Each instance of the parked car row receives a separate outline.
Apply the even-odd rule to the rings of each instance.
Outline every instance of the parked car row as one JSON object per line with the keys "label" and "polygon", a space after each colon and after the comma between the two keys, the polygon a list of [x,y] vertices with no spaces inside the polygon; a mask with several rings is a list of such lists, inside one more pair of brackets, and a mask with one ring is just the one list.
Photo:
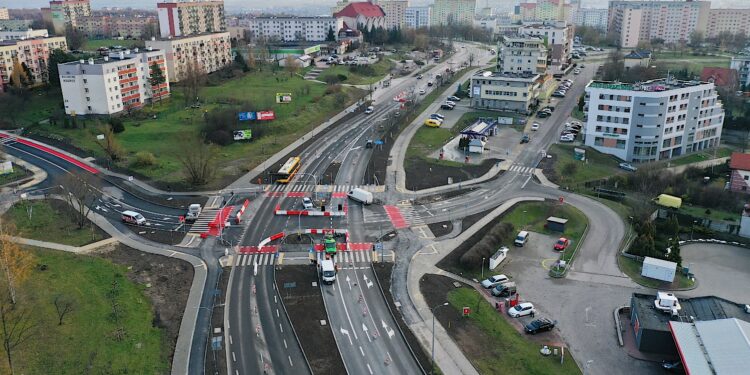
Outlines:
{"label": "parked car row", "polygon": [[[557,97],[564,98],[567,92],[570,88],[574,82],[570,79],[566,79],[562,81],[561,82],[557,89],[552,95],[553,97]],[[577,73],[576,74],[580,73],[580,71]]]}
{"label": "parked car row", "polygon": [[553,106],[546,106],[537,112],[537,117],[541,119],[541,118],[545,118],[551,116],[551,115],[554,111],[555,107]]}
{"label": "parked car row", "polygon": [[569,123],[565,123],[565,128],[561,131],[560,142],[574,142],[576,138],[581,131],[582,127],[581,123],[577,121],[574,121]]}
{"label": "parked car row", "polygon": [[424,124],[425,126],[432,127],[440,127],[442,124],[445,118],[444,116],[438,113],[435,113],[431,115],[430,114],[429,118],[425,119]]}
{"label": "parked car row", "polygon": [[441,109],[452,110],[454,109],[457,104],[456,102],[461,100],[461,99],[455,96],[451,96],[446,99],[446,102],[441,105]]}

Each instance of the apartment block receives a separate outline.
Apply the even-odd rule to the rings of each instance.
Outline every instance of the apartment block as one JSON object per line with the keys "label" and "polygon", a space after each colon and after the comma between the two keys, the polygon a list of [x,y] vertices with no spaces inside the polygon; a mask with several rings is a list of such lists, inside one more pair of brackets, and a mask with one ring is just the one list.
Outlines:
{"label": "apartment block", "polygon": [[223,32],[160,40],[146,41],[146,47],[164,51],[166,58],[170,82],[177,82],[184,78],[185,72],[189,64],[196,64],[197,68],[208,74],[231,64],[232,58],[229,32]]}
{"label": "apartment block", "polygon": [[48,38],[39,38],[20,40],[4,41],[0,42],[0,91],[3,91],[4,87],[8,85],[16,62],[20,65],[26,65],[31,73],[29,79],[36,84],[41,84],[48,81],[48,62],[50,53],[56,49],[67,51],[67,45],[65,37],[50,37]]}
{"label": "apartment block", "polygon": [[81,19],[77,27],[81,31],[87,36],[108,38],[111,37],[127,37],[140,38],[147,28],[158,26],[158,21],[156,17],[148,16],[121,16],[97,15],[95,16],[85,17]]}
{"label": "apartment block", "polygon": [[470,104],[472,108],[488,110],[511,111],[526,114],[531,113],[533,107],[538,104],[538,93],[540,85],[540,75],[529,73],[512,73],[481,71],[474,74],[471,78],[471,100]]}
{"label": "apartment block", "polygon": [[385,14],[385,19],[386,29],[404,28],[406,26],[405,13],[408,6],[408,0],[381,0],[374,3],[379,6],[380,6]]}
{"label": "apartment block", "polygon": [[681,0],[669,1],[634,1],[614,0],[609,2],[608,21],[608,32],[615,37],[620,47],[629,48],[636,47],[639,41],[649,41],[656,38],[662,39],[667,43],[676,43],[688,41],[690,34],[694,31],[706,32],[710,6],[710,1],[685,1]]}
{"label": "apartment block", "polygon": [[182,1],[157,3],[158,16],[160,29],[161,38],[184,36],[206,33],[210,33],[221,32],[226,30],[224,7],[223,1]]}
{"label": "apartment block", "polygon": [[750,8],[743,9],[710,9],[709,12],[705,36],[711,38],[718,36],[721,32],[741,33],[750,37]]}
{"label": "apartment block", "polygon": [[415,7],[407,7],[405,11],[405,21],[406,27],[414,28],[429,27],[431,20],[431,7],[427,6]]}
{"label": "apartment block", "polygon": [[[97,59],[82,60],[59,64],[59,77],[61,84],[66,115],[110,115],[125,111],[131,111],[139,108],[151,101],[157,101],[170,95],[169,79],[166,63],[165,52],[148,48],[144,50],[124,50],[110,52],[108,56]],[[152,67],[156,63],[165,78],[165,82],[153,87],[150,82]]]}
{"label": "apartment block", "polygon": [[577,10],[573,22],[577,26],[581,26],[594,27],[603,30],[607,30],[608,20],[608,14],[609,10],[606,8],[582,8]]}
{"label": "apartment block", "polygon": [[750,91],[750,55],[742,55],[740,56],[732,57],[730,68],[736,70],[738,74],[739,78],[739,85],[740,87],[744,86],[746,90]]}
{"label": "apartment block", "polygon": [[559,21],[557,22],[546,22],[542,23],[524,22],[522,26],[517,30],[520,35],[537,36],[545,39],[549,50],[549,65],[561,69],[566,69],[571,62],[571,55],[574,30],[571,24]]}
{"label": "apartment block", "polygon": [[505,73],[522,73],[545,74],[547,68],[548,52],[543,39],[538,36],[503,36],[498,49],[497,71]]}
{"label": "apartment block", "polygon": [[6,20],[10,19],[9,14],[8,8],[4,7],[0,7],[0,20]]}
{"label": "apartment block", "polygon": [[34,20],[18,19],[11,19],[9,20],[0,20],[0,29],[7,31],[22,31],[26,30],[30,28]]}
{"label": "apartment block", "polygon": [[435,0],[435,1],[432,7],[431,20],[431,25],[439,25],[460,24],[471,25],[473,22],[476,6],[476,0]]}
{"label": "apartment block", "polygon": [[565,0],[536,0],[536,2],[522,2],[517,5],[515,9],[515,14],[519,16],[522,21],[563,21],[572,23],[575,10],[578,6],[578,2],[571,4],[572,3],[565,4]]}
{"label": "apartment block", "polygon": [[254,17],[237,20],[238,26],[250,31],[253,39],[260,38],[265,38],[276,39],[286,42],[315,41],[325,41],[328,35],[329,30],[333,30],[334,34],[336,33],[336,19],[333,17]]}
{"label": "apartment block", "polygon": [[612,155],[629,162],[646,162],[666,159],[719,146],[724,116],[724,110],[713,83],[693,81],[680,81],[672,79],[659,79],[636,84],[628,84],[616,82],[592,81],[587,85],[585,110],[588,115],[584,130],[585,144],[601,152]]}
{"label": "apartment block", "polygon": [[0,41],[7,40],[22,40],[36,38],[44,38],[49,37],[48,30],[44,29],[37,30],[31,29],[26,30],[8,31],[0,31]]}
{"label": "apartment block", "polygon": [[47,11],[43,7],[43,14],[48,11],[49,19],[52,23],[55,35],[63,35],[67,26],[77,27],[81,19],[91,15],[91,8],[89,0],[54,0],[49,2],[50,6]]}

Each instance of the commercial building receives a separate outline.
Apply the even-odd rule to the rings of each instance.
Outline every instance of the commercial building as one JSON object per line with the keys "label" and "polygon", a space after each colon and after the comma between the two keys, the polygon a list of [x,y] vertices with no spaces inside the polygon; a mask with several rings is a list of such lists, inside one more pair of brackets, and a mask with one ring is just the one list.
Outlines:
{"label": "commercial building", "polygon": [[273,39],[277,39],[284,42],[292,42],[313,41],[317,42],[326,40],[329,30],[336,31],[336,18],[332,17],[253,17],[238,20],[238,25],[244,29],[249,31],[252,39],[260,38]]}
{"label": "commercial building", "polygon": [[587,121],[585,127],[585,144],[601,152],[612,155],[629,162],[646,162],[666,159],[719,146],[724,116],[724,110],[713,83],[693,81],[678,81],[671,78],[633,84],[599,81],[591,81],[586,88],[586,104],[584,109],[587,114]]}
{"label": "commercial building", "polygon": [[501,40],[498,51],[497,71],[504,73],[523,73],[546,74],[547,66],[548,55],[544,40],[538,36],[504,36]]}
{"label": "commercial building", "polygon": [[[169,96],[170,91],[169,82],[169,75],[165,65],[166,60],[165,52],[148,48],[144,50],[129,50],[113,51],[107,56],[97,59],[82,60],[59,64],[59,77],[64,101],[65,113],[71,115],[109,115],[138,108],[152,100],[158,100]],[[151,67],[154,63],[158,66],[165,78],[165,82],[154,87],[150,85]]]}
{"label": "commercial building", "polygon": [[350,30],[357,31],[360,26],[367,30],[371,30],[375,28],[386,28],[385,15],[381,7],[370,2],[356,2],[350,3],[338,12],[332,14],[337,20],[337,27],[339,32],[343,30]]}
{"label": "commercial building", "polygon": [[732,57],[730,68],[736,70],[739,78],[739,85],[745,89],[743,90],[750,91],[750,55],[742,55],[740,56]]}
{"label": "commercial building", "polygon": [[531,73],[511,73],[484,71],[480,71],[471,76],[471,107],[478,109],[506,111],[511,111],[526,114],[532,113],[532,108],[538,105],[538,90],[540,86],[540,75]]}
{"label": "commercial building", "polygon": [[150,16],[121,16],[99,15],[82,18],[79,22],[77,28],[86,35],[90,37],[100,37],[104,38],[117,37],[125,37],[140,38],[144,33],[146,29],[158,27],[158,21],[156,17]]}
{"label": "commercial building", "polygon": [[36,38],[45,38],[49,36],[47,29],[33,30],[35,29],[28,29],[21,31],[0,31],[0,41],[5,40],[22,40]]}
{"label": "commercial building", "polygon": [[710,38],[716,37],[723,32],[728,32],[732,34],[739,33],[749,36],[750,34],[750,8],[743,9],[710,9],[709,12],[706,30],[705,37]]}
{"label": "commercial building", "polygon": [[42,15],[53,24],[54,34],[63,35],[67,26],[77,27],[81,19],[91,15],[91,9],[89,0],[54,0],[49,2],[50,8],[42,8]]}
{"label": "commercial building", "polygon": [[8,8],[4,7],[0,7],[0,20],[6,20],[10,19],[9,14]]}
{"label": "commercial building", "polygon": [[608,20],[608,8],[582,8],[577,10],[573,22],[577,26],[583,26],[594,27],[603,30],[607,30]]}
{"label": "commercial building", "polygon": [[65,37],[51,37],[47,38],[40,38],[21,40],[4,41],[0,43],[0,91],[10,83],[10,77],[12,76],[14,67],[17,61],[19,66],[26,65],[30,73],[29,79],[35,84],[40,84],[48,81],[48,62],[50,53],[56,49],[67,51],[67,45]]}
{"label": "commercial building", "polygon": [[523,35],[538,36],[546,40],[550,58],[549,65],[556,67],[557,69],[564,70],[571,64],[571,55],[574,30],[571,24],[564,22],[547,22],[541,23],[525,22],[518,30],[518,34]]}
{"label": "commercial building", "polygon": [[579,6],[578,2],[565,4],[565,0],[536,0],[536,2],[522,2],[517,5],[514,12],[519,16],[522,21],[564,21],[569,23],[573,23],[573,16],[575,12],[574,8]]}
{"label": "commercial building", "polygon": [[381,7],[385,15],[385,27],[388,29],[404,28],[406,26],[405,13],[408,6],[408,0],[381,0],[374,3]]}
{"label": "commercial building", "polygon": [[157,3],[158,16],[160,29],[161,38],[184,36],[206,33],[222,32],[226,30],[224,8],[224,4],[222,0],[216,1],[207,0],[203,1],[182,1]]}
{"label": "commercial building", "polygon": [[685,1],[681,0],[667,1],[635,1],[613,0],[609,2],[608,31],[614,37],[620,47],[629,48],[636,47],[639,41],[649,41],[658,37],[668,43],[676,43],[689,40],[689,35],[694,31],[705,32],[709,16],[710,1]]}
{"label": "commercial building", "polygon": [[473,22],[476,6],[476,0],[435,0],[435,1],[432,7],[431,20],[431,25],[441,25],[458,24],[471,25]]}
{"label": "commercial building", "polygon": [[206,73],[211,73],[231,64],[232,60],[230,41],[230,36],[228,32],[223,32],[159,40],[146,41],[146,47],[161,50],[165,53],[170,82],[177,82],[184,78],[185,73],[191,64]]}
{"label": "commercial building", "polygon": [[405,21],[406,27],[412,28],[429,27],[431,20],[431,7],[428,6],[416,7],[407,7],[405,11]]}

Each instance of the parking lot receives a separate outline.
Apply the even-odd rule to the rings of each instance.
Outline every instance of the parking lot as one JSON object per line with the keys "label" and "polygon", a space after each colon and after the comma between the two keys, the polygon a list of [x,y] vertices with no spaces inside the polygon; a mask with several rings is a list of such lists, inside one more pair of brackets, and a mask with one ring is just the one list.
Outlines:
{"label": "parking lot", "polygon": [[683,292],[678,292],[676,295],[690,297],[712,295],[724,298],[737,303],[750,304],[750,289],[747,287],[750,283],[750,249],[739,247],[717,244],[706,244],[701,243],[681,246],[681,255],[683,259],[683,266],[688,266],[695,275],[699,285],[694,290]]}

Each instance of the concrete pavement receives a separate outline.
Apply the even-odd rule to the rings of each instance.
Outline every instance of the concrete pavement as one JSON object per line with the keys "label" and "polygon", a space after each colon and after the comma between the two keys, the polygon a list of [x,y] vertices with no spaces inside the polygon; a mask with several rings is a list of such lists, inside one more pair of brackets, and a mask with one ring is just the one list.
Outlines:
{"label": "concrete pavement", "polygon": [[86,254],[100,247],[117,242],[119,241],[112,237],[83,246],[73,246],[50,242],[18,237],[10,237],[10,240],[17,243],[25,245],[48,249],[64,251],[79,254]]}

